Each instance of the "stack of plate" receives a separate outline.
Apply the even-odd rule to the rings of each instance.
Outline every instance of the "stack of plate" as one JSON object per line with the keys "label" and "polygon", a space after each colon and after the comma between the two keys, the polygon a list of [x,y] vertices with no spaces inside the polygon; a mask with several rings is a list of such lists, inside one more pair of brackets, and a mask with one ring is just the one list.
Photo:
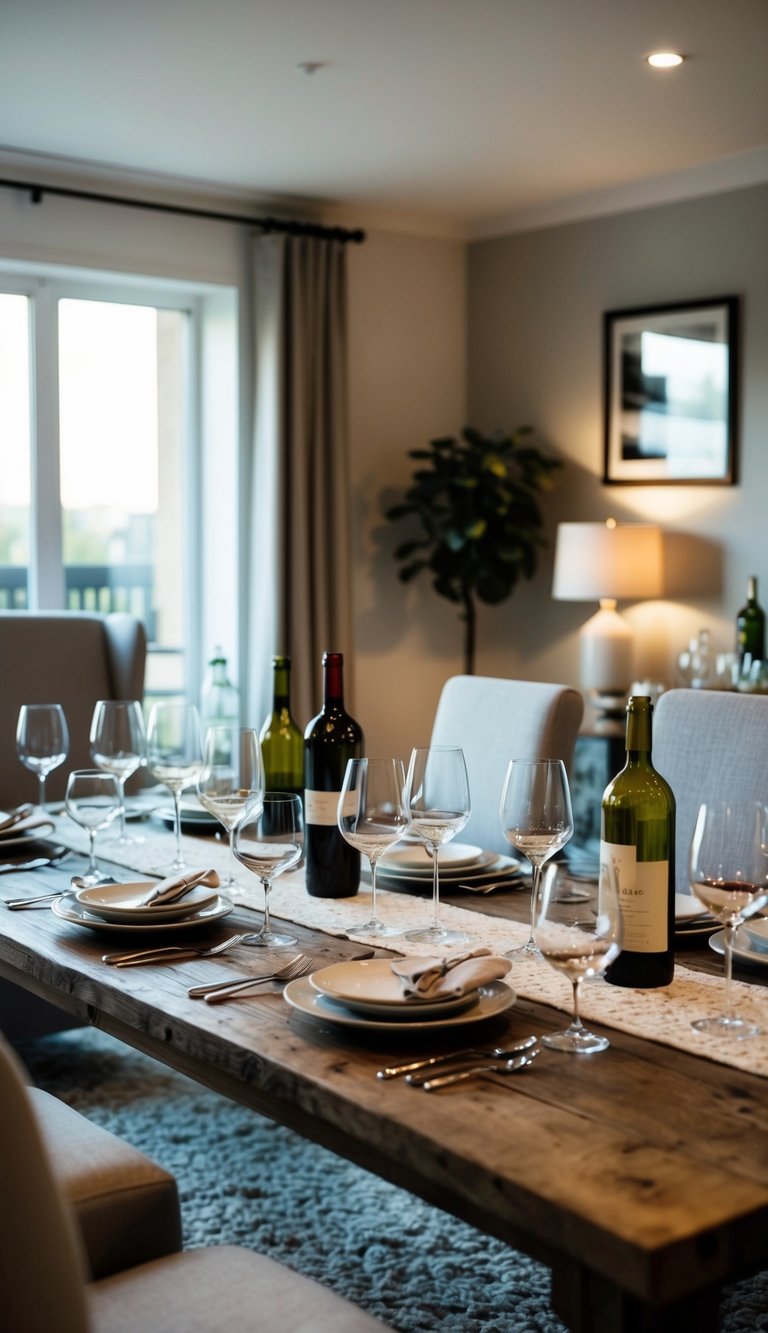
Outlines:
{"label": "stack of plate", "polygon": [[678,943],[682,941],[700,942],[701,938],[710,935],[718,926],[718,922],[703,906],[696,897],[691,894],[675,894],[675,935]]}
{"label": "stack of plate", "polygon": [[[180,818],[182,831],[194,834],[218,832],[223,832],[222,826],[215,816],[203,807],[198,798],[194,796],[184,796],[180,802]],[[173,805],[159,807],[154,813],[169,827],[173,829],[175,820]]]}
{"label": "stack of plate", "polygon": [[233,904],[213,889],[198,885],[177,902],[147,906],[145,900],[155,882],[144,881],[136,883],[107,884],[79,889],[54,900],[51,908],[57,916],[72,923],[93,929],[128,930],[170,930],[208,924],[233,911]]}
{"label": "stack of plate", "polygon": [[[511,887],[525,887],[513,883],[514,877],[520,874],[521,862],[517,859],[492,852],[487,852],[476,846],[451,842],[441,847],[439,854],[439,876],[441,885],[450,891],[466,883],[481,887],[484,883],[509,881]],[[433,861],[423,844],[407,842],[395,847],[381,858],[377,871],[377,883],[382,887],[396,887],[403,885],[431,890],[433,875]]]}
{"label": "stack of plate", "polygon": [[436,999],[417,999],[403,997],[400,979],[393,973],[390,959],[372,959],[337,963],[287,983],[283,995],[291,1006],[318,1021],[369,1030],[404,1033],[422,1032],[475,1023],[505,1011],[515,1002],[515,992],[503,981],[493,980],[461,996]]}
{"label": "stack of plate", "polygon": [[[744,964],[758,966],[768,966],[768,918],[756,917],[748,920],[738,929],[733,954],[734,959]],[[724,931],[720,931],[710,937],[709,944],[714,951],[720,954],[724,953]]]}

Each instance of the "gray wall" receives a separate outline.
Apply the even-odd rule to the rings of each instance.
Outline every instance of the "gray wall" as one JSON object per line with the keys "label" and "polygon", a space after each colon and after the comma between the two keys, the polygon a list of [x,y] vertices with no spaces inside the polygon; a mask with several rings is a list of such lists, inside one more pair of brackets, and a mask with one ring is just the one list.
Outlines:
{"label": "gray wall", "polygon": [[[761,601],[768,609],[768,535],[766,527],[768,469],[768,186],[759,186],[675,204],[503,237],[471,245],[468,257],[468,397],[470,421],[488,430],[530,422],[565,463],[555,493],[544,498],[547,528],[553,540],[558,520],[599,520],[611,515],[627,521],[659,521],[667,534],[670,581],[665,601],[621,608],[638,631],[637,671],[673,679],[677,654],[700,626],[709,626],[717,651],[733,648],[733,617],[744,599],[747,573],[761,577]],[[740,424],[737,486],[603,486],[602,321],[603,311],[735,294],[741,298]],[[595,607],[551,601],[551,546],[533,583],[518,590],[506,608],[483,613],[478,671],[578,683],[578,629]]]}

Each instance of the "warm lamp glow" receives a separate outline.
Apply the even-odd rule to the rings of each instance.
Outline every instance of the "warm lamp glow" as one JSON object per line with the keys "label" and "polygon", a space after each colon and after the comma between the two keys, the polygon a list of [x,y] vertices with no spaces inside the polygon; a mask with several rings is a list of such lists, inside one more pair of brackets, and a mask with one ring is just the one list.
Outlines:
{"label": "warm lamp glow", "polygon": [[633,677],[633,632],[616,610],[616,602],[621,599],[633,601],[661,596],[663,591],[663,565],[662,532],[657,526],[645,524],[619,524],[611,518],[605,523],[563,523],[558,526],[553,581],[553,597],[558,600],[598,601],[601,607],[580,631],[581,682],[584,689],[595,692],[599,706],[614,709],[627,693]]}
{"label": "warm lamp glow", "polygon": [[646,58],[648,64],[654,68],[664,68],[664,69],[676,67],[683,63],[684,57],[680,53],[664,51],[652,53]]}

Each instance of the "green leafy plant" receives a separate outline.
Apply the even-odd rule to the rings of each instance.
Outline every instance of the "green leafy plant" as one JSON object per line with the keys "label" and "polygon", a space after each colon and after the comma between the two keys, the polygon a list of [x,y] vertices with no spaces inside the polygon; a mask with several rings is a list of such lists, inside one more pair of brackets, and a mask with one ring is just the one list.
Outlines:
{"label": "green leafy plant", "polygon": [[393,521],[416,520],[421,534],[401,543],[393,554],[401,566],[398,577],[406,584],[423,571],[429,571],[435,592],[461,607],[460,616],[464,623],[464,664],[466,674],[474,674],[477,601],[496,606],[510,596],[521,576],[530,579],[536,570],[538,551],[546,545],[537,495],[552,488],[560,461],[546,456],[530,440],[533,429],[525,425],[509,435],[487,437],[474,428],[464,427],[459,438],[434,439],[428,448],[410,450],[408,456],[419,462],[403,501],[386,509],[386,517]]}

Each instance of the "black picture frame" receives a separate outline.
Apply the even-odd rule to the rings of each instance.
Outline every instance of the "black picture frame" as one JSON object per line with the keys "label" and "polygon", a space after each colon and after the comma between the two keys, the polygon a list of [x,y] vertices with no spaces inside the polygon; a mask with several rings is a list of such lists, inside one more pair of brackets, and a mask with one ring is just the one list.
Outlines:
{"label": "black picture frame", "polygon": [[604,485],[732,485],[736,480],[738,337],[739,297],[731,296],[659,306],[610,311],[604,313]]}

